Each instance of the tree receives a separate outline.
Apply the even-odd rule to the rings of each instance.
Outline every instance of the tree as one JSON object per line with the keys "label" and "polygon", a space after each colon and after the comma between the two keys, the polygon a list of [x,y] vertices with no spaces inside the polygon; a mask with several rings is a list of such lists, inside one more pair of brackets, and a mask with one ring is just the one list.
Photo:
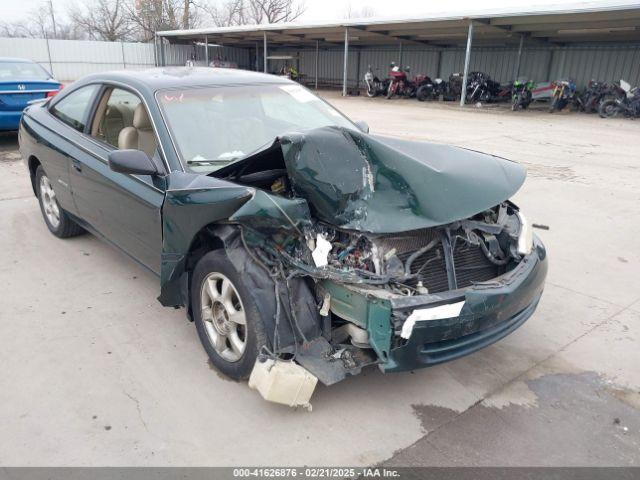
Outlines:
{"label": "tree", "polygon": [[376,14],[375,9],[370,6],[366,5],[360,10],[352,8],[351,2],[348,2],[344,10],[344,15],[343,15],[345,19],[368,18],[374,17]]}
{"label": "tree", "polygon": [[156,31],[194,28],[198,26],[199,22],[198,12],[196,8],[190,8],[194,6],[193,0],[127,0],[126,9],[131,22],[138,28],[139,32],[138,38],[142,41],[148,41],[152,40]]}
{"label": "tree", "polygon": [[18,21],[9,23],[5,22],[0,22],[0,36],[23,38],[78,39],[86,38],[86,35],[82,29],[73,23],[63,22],[57,19],[55,21],[55,29],[53,23],[54,19],[49,9],[43,9],[37,8],[28,13],[25,20]]}
{"label": "tree", "polygon": [[305,10],[305,6],[303,2],[299,2],[295,0],[248,0],[248,19],[250,23],[259,24],[265,23],[270,24],[275,23],[292,22],[301,16]]}
{"label": "tree", "polygon": [[69,16],[74,24],[78,26],[88,33],[89,38],[97,40],[114,41],[122,41],[132,38],[132,23],[127,14],[124,0],[95,0],[95,4],[91,5],[90,8],[84,7],[72,6],[69,11]]}
{"label": "tree", "polygon": [[202,10],[208,15],[215,26],[222,27],[247,24],[245,0],[228,0],[220,4],[216,4],[208,3],[201,6]]}
{"label": "tree", "polygon": [[291,22],[298,18],[305,11],[305,7],[304,3],[298,0],[225,0],[213,3],[209,2],[201,5],[202,10],[207,13],[212,22],[216,26],[229,26],[251,24],[257,24]]}

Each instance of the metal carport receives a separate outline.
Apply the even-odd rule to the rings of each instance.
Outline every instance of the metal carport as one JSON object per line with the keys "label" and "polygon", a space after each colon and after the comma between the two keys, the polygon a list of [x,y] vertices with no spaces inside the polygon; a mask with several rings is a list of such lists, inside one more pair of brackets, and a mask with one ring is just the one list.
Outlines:
{"label": "metal carport", "polygon": [[[442,51],[465,46],[463,92],[469,72],[472,47],[517,47],[517,59],[513,77],[519,74],[523,49],[530,47],[543,48],[584,45],[626,45],[635,50],[640,42],[640,5],[619,5],[609,2],[585,4],[518,11],[510,10],[497,10],[461,15],[438,15],[426,18],[387,20],[358,20],[321,24],[272,24],[157,32],[157,38],[173,43],[184,44],[199,42],[255,50],[257,71],[260,46],[263,52],[262,70],[268,72],[268,53],[270,49],[302,48],[315,50],[314,85],[318,85],[318,51],[323,48],[343,48],[342,91],[346,96],[350,49],[363,49],[384,46],[396,46],[402,64],[403,47],[424,46],[436,49],[441,62]],[[160,41],[160,62],[164,65],[162,41]],[[553,49],[548,64],[549,72],[553,59]],[[460,103],[464,105],[464,94]],[[208,47],[206,59],[208,64]]]}

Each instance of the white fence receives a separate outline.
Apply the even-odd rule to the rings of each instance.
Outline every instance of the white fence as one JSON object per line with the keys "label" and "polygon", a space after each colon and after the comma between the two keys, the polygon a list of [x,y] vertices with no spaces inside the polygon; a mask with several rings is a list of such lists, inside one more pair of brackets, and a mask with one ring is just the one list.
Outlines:
{"label": "white fence", "polygon": [[[156,64],[156,52],[153,43],[112,42],[75,40],[54,40],[23,38],[0,38],[0,57],[18,57],[33,60],[52,72],[56,79],[66,82],[75,80],[87,74],[103,71],[127,69],[142,69],[152,67]],[[204,47],[196,47],[188,45],[164,45],[166,65],[185,65],[188,60],[194,57],[201,59],[204,55]],[[217,48],[210,46],[209,59],[219,58],[235,62],[242,68],[250,68],[252,59],[246,50],[230,47]]]}

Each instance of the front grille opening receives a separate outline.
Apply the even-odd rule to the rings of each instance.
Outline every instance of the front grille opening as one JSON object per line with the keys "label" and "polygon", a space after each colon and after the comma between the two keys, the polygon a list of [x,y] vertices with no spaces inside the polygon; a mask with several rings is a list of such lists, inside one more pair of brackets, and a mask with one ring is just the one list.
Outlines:
{"label": "front grille opening", "polygon": [[[452,232],[452,254],[457,288],[465,288],[471,286],[475,283],[491,280],[505,273],[507,266],[499,266],[494,264],[486,258],[479,246],[469,244],[460,238],[465,234],[460,230],[459,232]],[[429,251],[422,254],[413,261],[411,268],[411,274],[419,273],[417,278],[407,281],[406,284],[415,288],[420,280],[430,293],[437,293],[449,290],[449,284],[445,256],[445,250],[443,244],[439,244]],[[413,253],[429,243],[433,239],[441,235],[440,231],[435,228],[421,231],[411,232],[403,236],[388,237],[376,240],[378,244],[382,244],[388,250],[392,248],[396,249],[398,258],[405,264],[407,260]]]}

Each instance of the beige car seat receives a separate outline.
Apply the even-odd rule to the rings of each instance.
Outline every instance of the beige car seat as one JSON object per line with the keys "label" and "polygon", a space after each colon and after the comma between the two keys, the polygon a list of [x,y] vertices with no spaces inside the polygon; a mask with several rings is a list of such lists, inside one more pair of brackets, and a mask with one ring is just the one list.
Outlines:
{"label": "beige car seat", "polygon": [[132,125],[133,112],[125,106],[117,105],[112,105],[107,108],[100,130],[103,138],[107,143],[114,145],[118,145],[119,133],[127,126]]}
{"label": "beige car seat", "polygon": [[157,146],[156,140],[149,117],[143,105],[139,104],[136,108],[133,115],[133,126],[126,127],[120,131],[118,138],[118,149],[135,149],[143,151],[150,157],[154,156]]}

